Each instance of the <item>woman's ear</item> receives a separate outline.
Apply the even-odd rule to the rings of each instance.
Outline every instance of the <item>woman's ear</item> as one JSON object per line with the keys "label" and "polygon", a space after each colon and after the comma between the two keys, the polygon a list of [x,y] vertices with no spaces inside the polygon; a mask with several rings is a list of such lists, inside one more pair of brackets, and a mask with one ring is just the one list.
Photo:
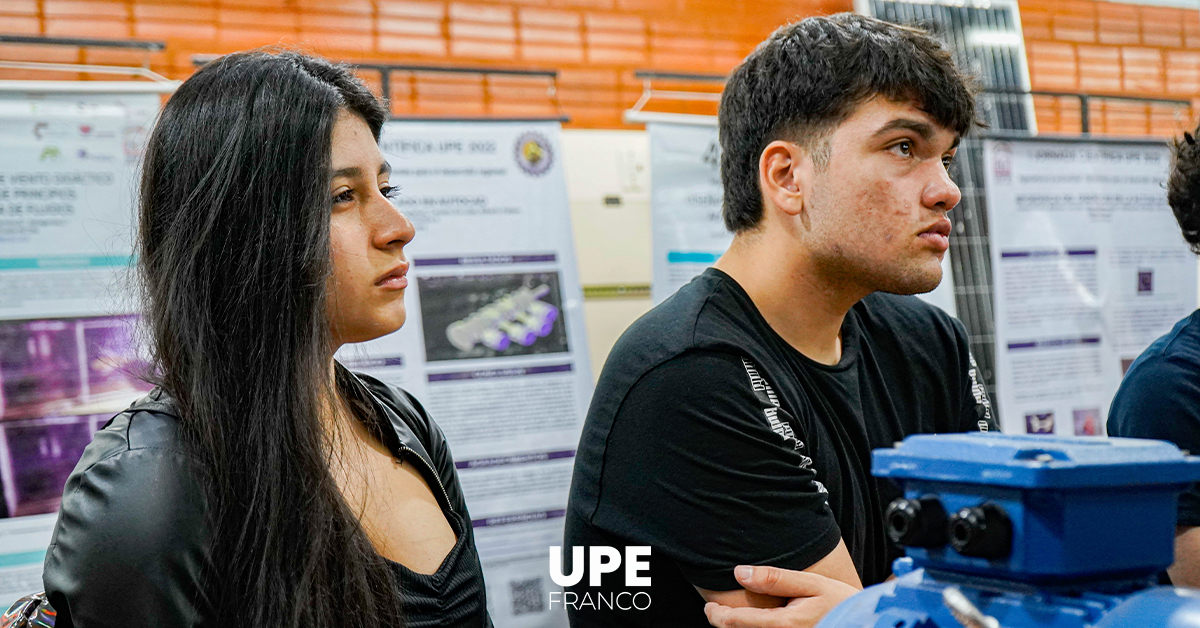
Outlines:
{"label": "woman's ear", "polygon": [[808,192],[813,172],[813,161],[808,152],[796,144],[788,141],[776,140],[767,145],[760,156],[759,169],[759,183],[764,202],[764,211],[769,211],[774,208],[790,216],[798,216],[803,212],[805,197]]}

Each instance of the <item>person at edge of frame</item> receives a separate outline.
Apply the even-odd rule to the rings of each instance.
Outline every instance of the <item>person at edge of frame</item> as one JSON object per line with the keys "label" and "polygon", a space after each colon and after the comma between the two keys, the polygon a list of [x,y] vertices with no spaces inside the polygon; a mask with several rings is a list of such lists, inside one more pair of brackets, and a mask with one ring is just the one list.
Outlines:
{"label": "person at edge of frame", "polygon": [[375,627],[490,627],[481,566],[455,467],[442,432],[410,394],[366,375],[351,372],[333,358],[339,346],[384,336],[404,324],[408,264],[403,249],[414,237],[413,224],[388,201],[396,191],[377,141],[389,111],[347,67],[291,51],[228,54],[199,69],[172,94],[148,140],[139,199],[138,262],[158,387],[111,420],[94,438],[67,482],[42,578],[60,628],[148,626]]}
{"label": "person at edge of frame", "polygon": [[[1170,332],[1154,341],[1129,367],[1111,404],[1107,421],[1107,431],[1110,436],[1159,439],[1169,441],[1194,454],[1200,454],[1200,309],[1177,323]],[[1187,133],[1173,142],[1171,167],[1167,180],[1167,200],[1181,229],[1183,238],[1194,253],[1200,254],[1200,152],[1199,127],[1192,133]],[[1181,494],[1178,503],[1174,562],[1160,577],[1161,583],[1200,589],[1200,484],[1195,484]]]}
{"label": "person at edge of frame", "polygon": [[[633,324],[614,346],[600,375],[578,448],[565,525],[562,575],[574,574],[573,548],[649,546],[648,588],[627,588],[625,566],[608,574],[587,573],[562,595],[572,626],[812,626],[834,605],[866,586],[884,581],[900,551],[885,538],[884,512],[900,490],[870,475],[871,452],[917,433],[997,430],[960,321],[911,295],[937,287],[952,225],[946,215],[962,197],[947,172],[961,137],[976,124],[973,92],[944,47],[924,31],[845,13],[807,19],[778,29],[729,76],[719,108],[724,223],[735,235],[727,252],[710,268]],[[624,611],[608,602],[625,591],[644,595]]]}

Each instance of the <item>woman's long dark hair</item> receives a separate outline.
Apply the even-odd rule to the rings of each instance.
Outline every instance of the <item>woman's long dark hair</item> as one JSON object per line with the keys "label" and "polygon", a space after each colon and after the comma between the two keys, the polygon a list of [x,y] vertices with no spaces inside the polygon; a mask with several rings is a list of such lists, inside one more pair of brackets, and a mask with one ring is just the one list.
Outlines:
{"label": "woman's long dark hair", "polygon": [[388,111],[346,68],[293,52],[228,54],[197,71],[168,101],[148,142],[140,194],[139,263],[159,384],[177,400],[185,445],[205,467],[213,567],[205,594],[215,606],[219,625],[280,626],[399,626],[400,602],[389,567],[376,553],[332,478],[321,416],[331,399],[330,342],[325,313],[326,281],[331,272],[329,179],[332,128],[342,109],[363,117],[377,139]]}

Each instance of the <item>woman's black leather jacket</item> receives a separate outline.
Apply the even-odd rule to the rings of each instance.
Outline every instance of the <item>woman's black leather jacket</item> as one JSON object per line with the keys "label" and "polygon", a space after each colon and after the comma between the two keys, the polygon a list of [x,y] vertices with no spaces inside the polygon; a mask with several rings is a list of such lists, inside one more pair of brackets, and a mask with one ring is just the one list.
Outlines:
{"label": "woman's black leather jacket", "polygon": [[[67,482],[58,519],[46,557],[43,579],[48,598],[58,613],[57,627],[212,626],[214,613],[213,585],[205,578],[222,576],[220,568],[211,564],[212,539],[206,524],[206,509],[200,464],[183,449],[175,403],[163,390],[157,388],[110,421],[87,448]],[[391,562],[404,605],[406,626],[489,626],[481,569],[469,518],[451,454],[441,431],[411,395],[368,376],[341,371],[372,400],[391,425],[397,439],[385,438],[394,456],[412,461],[422,472],[458,536],[457,544],[435,575],[416,574]]]}

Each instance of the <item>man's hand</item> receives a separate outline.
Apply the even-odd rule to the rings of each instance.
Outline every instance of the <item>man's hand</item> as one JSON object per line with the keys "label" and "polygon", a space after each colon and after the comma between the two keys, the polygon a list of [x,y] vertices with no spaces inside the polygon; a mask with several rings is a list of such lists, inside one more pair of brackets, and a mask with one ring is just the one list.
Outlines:
{"label": "man's hand", "polygon": [[1183,587],[1200,588],[1200,527],[1177,526],[1175,541],[1174,563],[1166,569],[1173,585]]}
{"label": "man's hand", "polygon": [[786,605],[778,608],[734,608],[711,602],[705,605],[705,613],[711,624],[718,628],[809,628],[816,625],[837,604],[862,590],[844,582],[814,573],[759,566],[740,566],[735,569],[735,578],[747,591],[777,597],[790,598]]}

